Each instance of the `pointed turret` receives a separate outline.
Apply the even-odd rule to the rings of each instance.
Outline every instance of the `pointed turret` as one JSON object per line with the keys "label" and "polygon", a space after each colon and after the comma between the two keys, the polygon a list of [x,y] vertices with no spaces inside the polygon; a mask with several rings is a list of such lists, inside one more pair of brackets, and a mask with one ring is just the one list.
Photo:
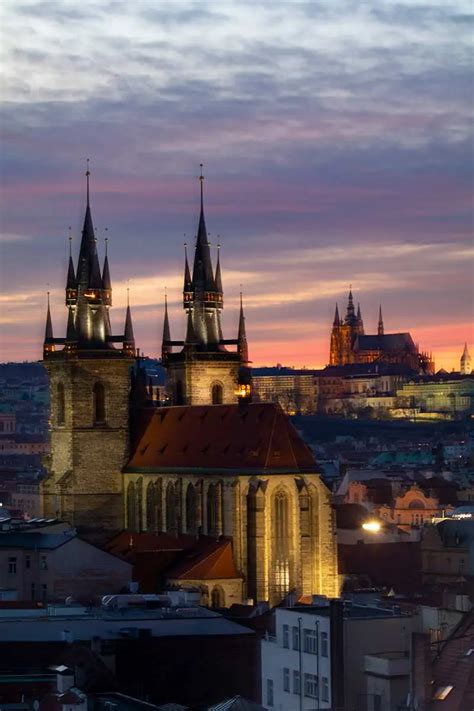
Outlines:
{"label": "pointed turret", "polygon": [[193,301],[194,297],[192,280],[188,261],[187,248],[187,242],[184,242],[184,248],[185,264],[184,273],[183,296],[183,306],[186,310]]}
{"label": "pointed turret", "polygon": [[110,273],[108,257],[108,239],[106,236],[105,241],[105,255],[102,273],[102,287],[104,294],[104,303],[107,307],[112,305],[112,289]]}
{"label": "pointed turret", "polygon": [[70,307],[68,311],[68,317],[66,335],[66,342],[75,342],[77,339],[77,335],[75,325],[74,312],[73,308]]}
{"label": "pointed turret", "polygon": [[362,316],[361,314],[360,303],[358,303],[357,308],[357,317],[356,315],[357,321],[357,330],[360,335],[364,335],[364,328]]}
{"label": "pointed turret", "polygon": [[334,319],[333,324],[334,327],[339,327],[340,325],[340,320],[338,308],[338,304],[336,303]]}
{"label": "pointed turret", "polygon": [[379,309],[379,314],[378,327],[377,332],[379,336],[383,336],[384,334],[384,326],[382,312],[382,308],[380,304]]}
{"label": "pointed turret", "polygon": [[217,294],[217,298],[220,308],[224,307],[223,306],[223,292],[221,272],[220,259],[220,244],[217,245],[218,252],[217,250],[217,261],[215,275],[215,287]]}
{"label": "pointed turret", "polygon": [[240,312],[239,316],[238,339],[238,344],[237,348],[239,353],[241,357],[242,363],[247,363],[249,359],[248,354],[248,347],[246,334],[245,319],[243,307],[243,301],[242,292],[240,292]]}
{"label": "pointed turret", "polygon": [[130,305],[129,300],[129,289],[127,289],[127,305],[124,330],[123,346],[123,350],[130,355],[135,355],[135,342],[133,328]]}
{"label": "pointed turret", "polygon": [[163,326],[162,349],[162,362],[166,361],[168,354],[172,352],[172,348],[170,344],[171,338],[169,320],[168,313],[167,294],[165,290],[165,308]]}
{"label": "pointed turret", "polygon": [[48,290],[47,295],[47,311],[45,329],[44,347],[43,348],[44,355],[54,352],[55,350],[52,322],[50,308],[50,293]]}
{"label": "pointed turret", "polygon": [[196,344],[196,340],[195,332],[193,322],[193,315],[191,309],[187,315],[187,324],[185,340],[185,346],[192,346]]}

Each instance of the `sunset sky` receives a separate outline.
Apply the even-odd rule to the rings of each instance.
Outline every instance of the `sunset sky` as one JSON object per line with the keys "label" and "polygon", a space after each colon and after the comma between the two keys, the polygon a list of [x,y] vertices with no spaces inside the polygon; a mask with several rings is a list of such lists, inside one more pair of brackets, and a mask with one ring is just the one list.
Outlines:
{"label": "sunset sky", "polygon": [[251,360],[256,364],[323,366],[328,362],[329,335],[336,301],[344,312],[350,283],[361,306],[366,332],[375,332],[380,301],[383,307],[386,332],[409,330],[422,349],[434,352],[437,367],[456,368],[466,340],[473,351],[472,110],[472,6],[470,1],[287,2],[161,2],[2,0],[0,6],[2,194],[1,228],[2,328],[0,360],[41,359],[47,283],[50,287],[55,337],[65,335],[64,291],[68,253],[68,226],[72,226],[74,259],[78,252],[85,201],[85,160],[91,158],[91,203],[101,259],[107,227],[114,303],[112,321],[114,333],[122,332],[127,288],[129,284],[137,346],[150,356],[159,356],[165,285],[169,294],[172,338],[183,338],[185,323],[181,302],[184,239],[192,245],[197,226],[199,195],[199,162],[204,162],[206,220],[214,247],[220,239],[225,299],[224,336],[236,336],[239,289],[243,288]]}

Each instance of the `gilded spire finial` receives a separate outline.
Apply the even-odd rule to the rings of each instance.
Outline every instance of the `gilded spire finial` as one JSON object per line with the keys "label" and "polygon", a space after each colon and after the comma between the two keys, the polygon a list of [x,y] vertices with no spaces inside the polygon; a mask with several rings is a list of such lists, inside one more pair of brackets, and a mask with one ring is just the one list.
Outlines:
{"label": "gilded spire finial", "polygon": [[108,255],[108,234],[107,236],[108,229],[109,228],[105,227],[106,236],[105,237],[105,257],[109,256]]}
{"label": "gilded spire finial", "polygon": [[69,233],[68,237],[69,243],[69,256],[72,257],[72,229],[70,225],[68,228],[68,233]]}
{"label": "gilded spire finial", "polygon": [[131,287],[127,286],[127,307],[131,306],[130,305],[130,288]]}
{"label": "gilded spire finial", "polygon": [[86,177],[87,200],[87,205],[89,208],[90,202],[89,181],[90,175],[90,159],[88,158],[87,157],[86,162],[87,168],[85,173]]}

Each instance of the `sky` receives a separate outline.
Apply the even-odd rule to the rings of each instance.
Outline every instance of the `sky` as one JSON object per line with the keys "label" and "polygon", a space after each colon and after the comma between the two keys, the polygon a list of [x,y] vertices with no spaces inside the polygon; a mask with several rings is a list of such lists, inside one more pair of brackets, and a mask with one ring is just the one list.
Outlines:
{"label": "sky", "polygon": [[64,336],[67,311],[64,302],[69,226],[76,260],[84,211],[86,157],[91,161],[91,205],[101,258],[106,234],[113,287],[112,327],[121,334],[128,286],[137,346],[150,357],[160,354],[165,286],[169,297],[172,339],[183,338],[185,326],[182,298],[184,240],[192,250],[199,210],[199,163],[204,163],[206,219],[213,251],[220,241],[225,300],[224,337],[236,337],[239,293],[243,289],[250,357],[255,364],[323,367],[328,361],[329,337],[336,300],[344,313],[350,284],[361,307],[366,333],[375,332],[380,302],[387,332],[410,331],[421,349],[433,352],[437,367],[458,368],[465,340],[473,353],[472,74],[472,6],[469,0],[406,0],[290,2],[165,2],[106,0],[1,0],[0,11],[2,204],[1,217],[1,361],[41,359],[47,289],[51,295],[54,336]]}

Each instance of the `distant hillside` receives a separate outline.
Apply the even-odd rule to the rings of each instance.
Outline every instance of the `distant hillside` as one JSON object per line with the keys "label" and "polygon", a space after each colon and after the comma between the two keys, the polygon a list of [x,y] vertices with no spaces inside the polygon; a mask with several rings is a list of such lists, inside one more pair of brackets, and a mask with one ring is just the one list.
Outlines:
{"label": "distant hillside", "polygon": [[25,362],[21,363],[15,362],[5,363],[0,364],[0,380],[23,380],[28,381],[42,379],[47,380],[46,372],[41,362]]}

